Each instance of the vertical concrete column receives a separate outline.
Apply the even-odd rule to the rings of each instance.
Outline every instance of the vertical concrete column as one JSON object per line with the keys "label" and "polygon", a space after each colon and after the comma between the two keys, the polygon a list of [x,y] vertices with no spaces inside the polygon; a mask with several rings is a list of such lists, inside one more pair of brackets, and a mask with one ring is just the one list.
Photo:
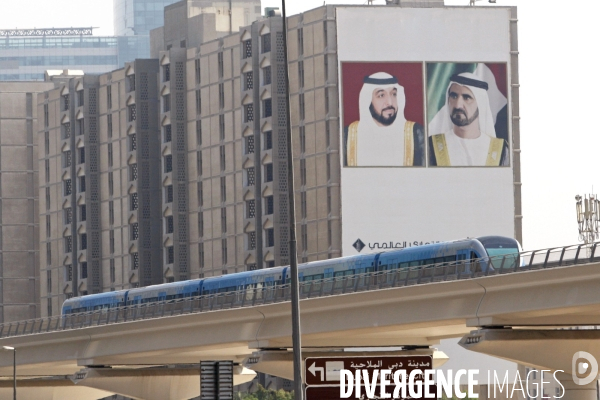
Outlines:
{"label": "vertical concrete column", "polygon": [[590,383],[586,385],[577,385],[573,380],[571,374],[559,372],[555,375],[564,387],[565,392],[562,400],[597,400],[597,393],[596,380],[594,380]]}

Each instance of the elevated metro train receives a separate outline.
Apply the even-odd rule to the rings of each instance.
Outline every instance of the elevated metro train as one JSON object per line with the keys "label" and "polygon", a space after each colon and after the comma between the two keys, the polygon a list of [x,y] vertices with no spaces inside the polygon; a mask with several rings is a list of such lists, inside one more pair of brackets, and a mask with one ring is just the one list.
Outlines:
{"label": "elevated metro train", "polygon": [[[502,260],[511,259],[507,264],[514,266],[522,247],[515,239],[497,236],[487,236],[474,239],[466,239],[362,255],[358,255],[299,264],[299,281],[303,282],[375,272],[387,271],[435,264],[464,262],[467,268],[475,268],[468,260],[485,259],[498,256],[490,262],[476,262],[484,273],[486,268],[501,268],[509,265],[500,266]],[[231,274],[207,278],[168,283],[139,288],[88,295],[69,299],[63,303],[62,311],[63,315],[155,302],[165,301],[210,294],[231,292],[244,289],[261,289],[290,282],[290,268],[286,266]]]}

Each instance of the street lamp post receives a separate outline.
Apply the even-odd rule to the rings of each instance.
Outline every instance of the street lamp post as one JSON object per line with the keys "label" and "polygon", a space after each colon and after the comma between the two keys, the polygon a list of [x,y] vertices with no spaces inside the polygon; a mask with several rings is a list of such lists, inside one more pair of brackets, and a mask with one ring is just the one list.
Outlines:
{"label": "street lamp post", "polygon": [[294,382],[294,395],[295,400],[304,400],[302,376],[301,333],[300,328],[299,287],[298,271],[296,229],[294,191],[294,177],[290,104],[289,77],[287,41],[288,31],[287,33],[286,6],[285,0],[282,0],[283,44],[286,96],[287,107],[286,108],[286,115],[288,171],[288,182],[289,222],[290,220],[289,231],[290,271],[291,279],[292,334],[293,352]]}
{"label": "street lamp post", "polygon": [[13,400],[17,400],[16,383],[16,350],[14,347],[8,346],[1,347],[5,350],[14,352],[13,353]]}
{"label": "street lamp post", "polygon": [[583,197],[579,195],[575,196],[578,227],[579,233],[579,240],[584,242],[585,246],[593,243],[600,238],[600,202],[598,199],[597,195],[591,194]]}

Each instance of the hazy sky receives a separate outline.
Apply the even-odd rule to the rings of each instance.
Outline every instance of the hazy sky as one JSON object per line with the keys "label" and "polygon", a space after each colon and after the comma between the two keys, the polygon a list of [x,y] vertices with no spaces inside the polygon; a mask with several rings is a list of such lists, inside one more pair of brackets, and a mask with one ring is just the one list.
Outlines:
{"label": "hazy sky", "polygon": [[[600,193],[600,127],[591,123],[600,115],[600,82],[593,70],[598,65],[596,57],[600,28],[597,18],[600,8],[600,2],[588,1],[571,2],[554,0],[497,0],[497,5],[515,5],[519,6],[521,150],[523,210],[524,220],[524,248],[531,249],[578,243],[574,195],[591,192],[593,184]],[[112,0],[0,0],[0,29],[13,28],[89,26],[99,27],[95,34],[112,35]],[[293,14],[323,5],[323,0],[288,0],[288,15]],[[329,1],[328,4],[366,4],[364,0]],[[469,0],[446,0],[446,5],[468,5]],[[280,6],[278,0],[263,0],[263,6]],[[477,186],[474,182],[465,186],[466,192]],[[483,0],[477,5],[488,5]],[[457,25],[457,29],[468,28]],[[383,0],[374,3],[383,4]]]}

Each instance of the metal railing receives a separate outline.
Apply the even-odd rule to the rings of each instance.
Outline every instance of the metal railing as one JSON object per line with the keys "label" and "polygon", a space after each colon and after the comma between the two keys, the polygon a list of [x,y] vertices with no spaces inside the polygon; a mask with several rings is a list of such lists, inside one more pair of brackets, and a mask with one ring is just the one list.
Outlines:
{"label": "metal railing", "polygon": [[[335,277],[327,277],[317,280],[300,283],[300,294],[302,299],[312,298],[439,282],[467,279],[511,273],[600,262],[600,243],[589,245],[578,245],[468,260],[457,262],[447,262],[399,269],[397,263],[378,267],[387,269],[382,271]],[[70,330],[96,326],[188,314],[255,306],[290,301],[291,290],[289,284],[273,285],[274,286],[250,287],[242,290],[157,302],[146,303],[80,313],[43,318],[0,324],[0,338]]]}

